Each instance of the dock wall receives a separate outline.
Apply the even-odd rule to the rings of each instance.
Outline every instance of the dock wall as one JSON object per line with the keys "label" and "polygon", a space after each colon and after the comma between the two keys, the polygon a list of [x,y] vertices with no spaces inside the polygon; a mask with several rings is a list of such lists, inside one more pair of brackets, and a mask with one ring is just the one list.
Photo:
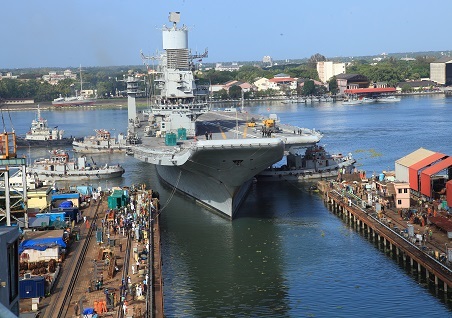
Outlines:
{"label": "dock wall", "polygon": [[343,195],[336,190],[329,189],[324,191],[324,200],[330,210],[337,215],[346,218],[358,231],[366,231],[369,237],[383,245],[386,250],[391,252],[400,261],[408,265],[411,269],[416,270],[418,274],[425,278],[428,283],[433,283],[437,288],[441,289],[446,293],[452,290],[452,271],[446,266],[431,256],[425,253],[417,246],[408,240],[386,224],[380,221],[374,212],[369,212],[358,205],[349,198]]}

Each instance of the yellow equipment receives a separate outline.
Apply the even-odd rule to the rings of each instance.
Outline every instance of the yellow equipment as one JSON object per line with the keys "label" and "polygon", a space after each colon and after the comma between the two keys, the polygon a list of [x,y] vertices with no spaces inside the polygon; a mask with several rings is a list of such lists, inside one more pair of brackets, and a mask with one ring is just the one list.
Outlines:
{"label": "yellow equipment", "polygon": [[275,120],[273,119],[264,119],[263,122],[263,126],[267,128],[271,128],[275,126]]}

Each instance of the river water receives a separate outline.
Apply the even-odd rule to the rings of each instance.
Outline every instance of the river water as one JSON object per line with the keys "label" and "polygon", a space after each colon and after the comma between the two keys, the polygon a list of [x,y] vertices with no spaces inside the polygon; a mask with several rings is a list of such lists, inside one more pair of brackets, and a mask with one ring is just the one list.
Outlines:
{"label": "river water", "polygon": [[[446,296],[427,286],[375,245],[328,211],[321,198],[306,191],[306,185],[287,183],[259,183],[254,185],[237,218],[232,222],[222,218],[160,184],[152,167],[125,155],[114,154],[110,155],[93,155],[93,160],[100,163],[120,163],[127,169],[123,177],[102,182],[99,186],[127,185],[145,183],[160,193],[162,207],[162,239],[165,303],[166,317],[359,317],[363,316],[384,317],[452,317],[452,302]],[[339,103],[289,104],[263,102],[245,107],[247,112],[263,114],[276,113],[283,123],[318,129],[325,134],[321,142],[332,153],[352,153],[358,162],[358,168],[370,175],[394,169],[394,161],[421,147],[452,155],[452,138],[450,134],[452,123],[452,98],[446,98],[441,95],[404,97],[401,102],[389,104],[343,105]],[[50,125],[57,125],[66,131],[66,135],[82,136],[92,134],[95,128],[111,129],[113,134],[125,132],[127,109],[123,108],[91,108],[51,111],[43,111],[42,116],[48,119]],[[18,134],[24,134],[34,116],[32,112],[3,112],[3,120],[8,131],[11,123]],[[20,153],[32,158],[47,156],[45,150],[21,149]]]}

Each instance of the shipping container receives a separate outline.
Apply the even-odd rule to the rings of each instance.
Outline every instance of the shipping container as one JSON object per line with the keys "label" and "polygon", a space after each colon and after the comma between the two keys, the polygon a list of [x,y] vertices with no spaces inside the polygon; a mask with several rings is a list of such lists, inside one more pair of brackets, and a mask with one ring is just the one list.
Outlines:
{"label": "shipping container", "polygon": [[45,281],[44,277],[40,276],[35,276],[37,277],[33,277],[25,279],[20,279],[19,282],[19,293],[20,299],[35,298],[45,297]]}

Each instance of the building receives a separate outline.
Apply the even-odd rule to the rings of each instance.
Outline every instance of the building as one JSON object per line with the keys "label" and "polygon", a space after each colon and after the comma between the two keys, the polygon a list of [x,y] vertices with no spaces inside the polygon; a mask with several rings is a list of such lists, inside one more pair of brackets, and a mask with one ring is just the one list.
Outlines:
{"label": "building", "polygon": [[5,76],[4,74],[3,76],[1,72],[0,73],[0,80],[5,79],[16,79],[19,77],[16,75],[12,75],[12,72],[6,72]]}
{"label": "building", "polygon": [[368,88],[370,82],[366,76],[358,74],[339,74],[336,76],[339,93],[340,94],[344,94],[346,89],[351,89]]}
{"label": "building", "polygon": [[60,80],[69,79],[76,80],[77,76],[77,75],[70,70],[66,70],[62,73],[64,74],[57,74],[57,72],[53,71],[49,72],[49,74],[41,76],[43,80],[48,82],[53,85],[57,85]]}
{"label": "building", "polygon": [[5,105],[27,105],[34,104],[34,99],[30,98],[8,98],[3,101]]}
{"label": "building", "polygon": [[239,64],[234,62],[232,64],[228,65],[224,65],[221,63],[217,63],[215,67],[215,71],[228,71],[232,72],[233,71],[237,71],[240,69],[241,65],[237,65]]}
{"label": "building", "polygon": [[345,63],[336,63],[332,61],[320,61],[322,62],[317,62],[317,70],[319,77],[320,81],[324,83],[328,82],[332,77],[341,74],[345,74],[346,70],[346,66]]}
{"label": "building", "polygon": [[442,57],[434,62],[430,63],[430,79],[440,85],[450,85],[452,82],[452,57]]}
{"label": "building", "polygon": [[0,272],[0,303],[10,311],[17,316],[19,316],[19,240],[19,227],[0,227],[0,257],[2,270]]}
{"label": "building", "polygon": [[429,90],[437,86],[435,82],[428,80],[421,80],[419,81],[415,81],[399,82],[396,86],[397,93],[407,89],[408,89],[412,91],[420,91]]}
{"label": "building", "polygon": [[264,56],[262,60],[262,61],[265,66],[270,66],[270,68],[273,64],[273,61],[271,57],[272,56]]}
{"label": "building", "polygon": [[281,73],[274,76],[274,78],[270,79],[269,80],[269,87],[267,88],[280,91],[289,90],[296,90],[297,88],[297,79],[293,78],[286,74]]}
{"label": "building", "polygon": [[393,184],[395,192],[394,197],[395,195],[395,207],[398,209],[406,209],[410,208],[410,187],[408,183],[398,182],[394,182]]}
{"label": "building", "polygon": [[27,191],[27,200],[28,198],[27,206],[29,209],[33,209],[42,210],[49,206],[51,199],[51,194],[52,188],[50,187],[44,187],[46,188],[41,188]]}
{"label": "building", "polygon": [[434,152],[423,148],[421,148],[397,160],[395,164],[396,179],[400,182],[408,183],[411,190],[418,195],[430,199],[434,199],[447,200],[449,207],[452,206],[452,192],[446,190],[452,186],[452,157],[438,152]]}
{"label": "building", "polygon": [[270,85],[269,83],[269,79],[268,79],[264,77],[260,78],[254,82],[253,83],[253,84],[259,92],[260,91],[264,91],[268,89]]}

